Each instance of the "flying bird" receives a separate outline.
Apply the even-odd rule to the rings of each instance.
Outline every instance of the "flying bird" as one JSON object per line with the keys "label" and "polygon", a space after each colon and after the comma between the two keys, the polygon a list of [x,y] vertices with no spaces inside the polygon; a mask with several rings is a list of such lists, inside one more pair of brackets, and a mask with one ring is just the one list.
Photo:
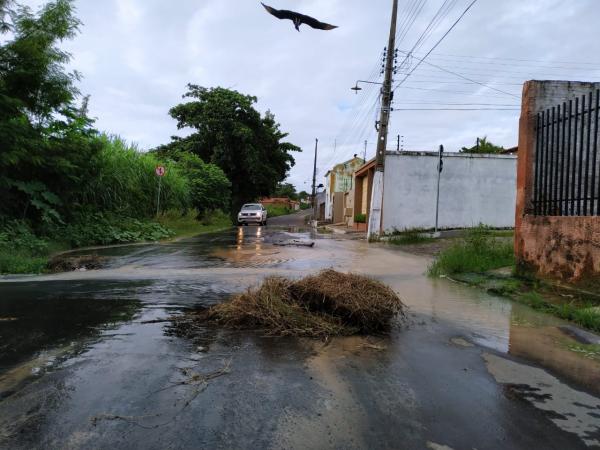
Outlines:
{"label": "flying bird", "polygon": [[287,10],[278,10],[262,3],[261,3],[266,10],[272,15],[280,19],[288,19],[292,21],[297,31],[300,31],[299,27],[303,24],[305,24],[315,29],[326,30],[332,30],[339,27],[321,22],[309,16],[305,15],[295,12]]}

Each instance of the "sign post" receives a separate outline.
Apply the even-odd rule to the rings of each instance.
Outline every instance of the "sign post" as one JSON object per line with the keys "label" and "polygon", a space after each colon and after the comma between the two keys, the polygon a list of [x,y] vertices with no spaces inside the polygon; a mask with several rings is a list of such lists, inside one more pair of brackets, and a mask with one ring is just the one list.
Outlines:
{"label": "sign post", "polygon": [[439,150],[438,174],[437,181],[437,186],[436,209],[435,232],[436,238],[438,233],[439,227],[439,209],[440,187],[441,176],[443,169],[443,163],[444,165],[443,157],[444,149],[443,145],[440,145]]}
{"label": "sign post", "polygon": [[159,179],[158,189],[157,202],[157,210],[156,214],[157,218],[159,216],[160,208],[160,198],[161,192],[162,178],[166,175],[166,171],[165,167],[161,166],[157,166],[155,170],[155,174]]}

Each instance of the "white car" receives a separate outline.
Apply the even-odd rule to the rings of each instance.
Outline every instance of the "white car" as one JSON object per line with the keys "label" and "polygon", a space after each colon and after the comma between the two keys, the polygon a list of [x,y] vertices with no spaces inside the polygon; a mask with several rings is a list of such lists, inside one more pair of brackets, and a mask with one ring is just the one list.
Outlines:
{"label": "white car", "polygon": [[267,218],[268,214],[267,211],[262,204],[247,204],[243,205],[238,215],[238,225],[247,225],[250,223],[255,223],[261,225],[267,225]]}

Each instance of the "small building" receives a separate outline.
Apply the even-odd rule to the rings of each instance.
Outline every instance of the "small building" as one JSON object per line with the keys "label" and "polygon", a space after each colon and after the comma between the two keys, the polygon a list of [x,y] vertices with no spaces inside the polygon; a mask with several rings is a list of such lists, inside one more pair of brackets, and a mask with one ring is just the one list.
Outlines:
{"label": "small building", "polygon": [[354,210],[354,198],[353,179],[355,171],[364,164],[364,160],[356,155],[353,158],[335,166],[326,173],[326,193],[325,218],[333,223],[342,223],[351,224]]}
{"label": "small building", "polygon": [[275,206],[284,207],[296,211],[300,209],[300,203],[291,199],[287,197],[281,197],[279,198],[263,198],[260,202],[265,206]]}

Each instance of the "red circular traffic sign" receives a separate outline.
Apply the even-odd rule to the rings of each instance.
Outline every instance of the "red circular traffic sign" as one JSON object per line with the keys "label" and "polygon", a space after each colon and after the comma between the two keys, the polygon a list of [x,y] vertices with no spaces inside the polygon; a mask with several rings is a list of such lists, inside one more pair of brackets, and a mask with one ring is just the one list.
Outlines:
{"label": "red circular traffic sign", "polygon": [[157,166],[155,170],[156,175],[160,177],[161,177],[165,176],[166,172],[166,171],[165,167],[161,166]]}

